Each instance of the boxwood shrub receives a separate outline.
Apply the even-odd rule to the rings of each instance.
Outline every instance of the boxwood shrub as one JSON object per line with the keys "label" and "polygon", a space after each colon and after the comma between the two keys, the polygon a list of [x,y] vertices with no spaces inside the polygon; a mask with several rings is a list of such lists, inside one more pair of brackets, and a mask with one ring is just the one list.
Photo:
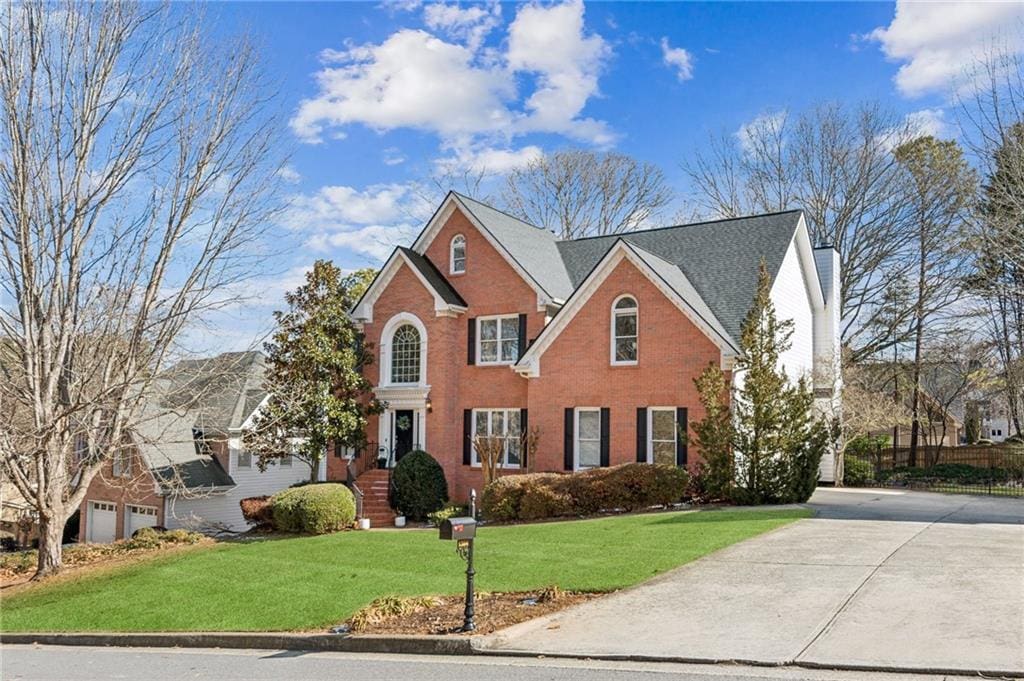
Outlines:
{"label": "boxwood shrub", "polygon": [[486,519],[496,521],[529,520],[576,515],[587,515],[603,511],[620,510],[628,511],[676,503],[684,498],[689,482],[687,471],[672,465],[631,463],[609,468],[599,468],[572,474],[543,473],[501,476],[484,490],[481,509]]}
{"label": "boxwood shrub", "polygon": [[436,460],[425,451],[415,450],[402,457],[396,465],[392,475],[392,505],[410,519],[423,520],[429,515],[442,509],[448,501],[448,487],[443,468]]}
{"label": "boxwood shrub", "polygon": [[322,534],[350,527],[355,520],[355,501],[351,492],[345,485],[337,483],[322,483],[287,489],[273,496],[270,501],[275,529],[286,532],[313,534]]}

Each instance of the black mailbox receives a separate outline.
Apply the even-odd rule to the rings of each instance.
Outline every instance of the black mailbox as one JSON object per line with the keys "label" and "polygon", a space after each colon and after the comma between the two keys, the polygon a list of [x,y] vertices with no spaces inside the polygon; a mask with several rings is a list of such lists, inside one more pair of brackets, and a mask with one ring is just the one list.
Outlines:
{"label": "black mailbox", "polygon": [[476,531],[476,520],[471,517],[454,517],[441,522],[440,529],[440,539],[445,540],[459,540],[474,539]]}

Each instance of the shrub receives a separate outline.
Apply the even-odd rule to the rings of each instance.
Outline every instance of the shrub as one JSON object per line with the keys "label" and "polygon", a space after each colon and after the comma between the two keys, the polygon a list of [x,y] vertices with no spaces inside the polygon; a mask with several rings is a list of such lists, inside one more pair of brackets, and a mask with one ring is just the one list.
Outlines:
{"label": "shrub", "polygon": [[994,441],[988,438],[979,438],[974,444],[978,446],[990,446],[995,444]]}
{"label": "shrub", "polygon": [[264,495],[246,498],[240,500],[240,505],[243,516],[247,523],[255,528],[269,528],[273,526],[273,513],[269,496]]}
{"label": "shrub", "polygon": [[868,460],[854,456],[845,455],[844,460],[843,484],[850,486],[866,486],[874,481],[874,467]]}
{"label": "shrub", "polygon": [[1010,444],[1024,444],[1024,436],[1019,434],[1015,434],[1010,436],[1005,439],[1005,443]]}
{"label": "shrub", "polygon": [[453,505],[449,505],[435,512],[427,514],[427,520],[437,527],[445,520],[453,517],[466,516],[470,513],[466,506]]}
{"label": "shrub", "polygon": [[434,458],[424,451],[418,450],[407,453],[397,464],[392,475],[392,504],[410,519],[421,520],[444,507],[448,500],[448,488],[443,468]]}
{"label": "shrub", "polygon": [[345,485],[337,483],[326,483],[287,489],[273,496],[270,501],[272,509],[274,527],[280,531],[313,534],[322,534],[350,527],[355,518],[355,501],[351,492]]}
{"label": "shrub", "polygon": [[543,473],[505,476],[493,482],[484,490],[482,510],[487,519],[497,521],[528,520],[575,515],[584,515],[613,510],[631,510],[672,504],[684,499],[690,479],[686,470],[671,465],[630,463],[610,468],[599,468],[572,474]]}

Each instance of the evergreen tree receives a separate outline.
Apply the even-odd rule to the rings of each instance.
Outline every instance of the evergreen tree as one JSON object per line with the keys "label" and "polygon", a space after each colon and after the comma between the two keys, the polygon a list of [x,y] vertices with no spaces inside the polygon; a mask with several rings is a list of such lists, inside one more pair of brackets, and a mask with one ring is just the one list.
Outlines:
{"label": "evergreen tree", "polygon": [[380,412],[381,406],[372,395],[372,386],[362,369],[372,361],[372,355],[348,313],[372,278],[372,271],[361,270],[344,277],[336,266],[328,261],[318,260],[306,276],[306,283],[285,296],[288,310],[273,313],[278,327],[265,347],[268,357],[264,386],[270,396],[257,416],[252,429],[244,433],[244,445],[256,455],[260,471],[284,456],[293,456],[307,463],[311,468],[310,480],[316,482],[319,464],[332,442],[343,446],[358,447],[364,444],[367,415]]}
{"label": "evergreen tree", "polygon": [[711,364],[694,380],[706,416],[691,426],[695,436],[690,440],[698,446],[701,454],[698,481],[701,493],[709,499],[729,499],[735,477],[735,469],[732,450],[733,431],[728,402],[728,385],[724,372],[715,364]]}

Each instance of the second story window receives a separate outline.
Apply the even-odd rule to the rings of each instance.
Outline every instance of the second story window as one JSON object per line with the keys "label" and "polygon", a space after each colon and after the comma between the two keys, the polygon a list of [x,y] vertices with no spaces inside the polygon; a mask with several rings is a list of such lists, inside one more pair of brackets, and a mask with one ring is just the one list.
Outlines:
{"label": "second story window", "polygon": [[403,324],[394,333],[391,345],[391,384],[417,384],[420,380],[420,348],[421,340],[419,331],[412,324]]}
{"label": "second story window", "polygon": [[613,304],[612,312],[611,359],[611,364],[627,365],[636,364],[638,356],[638,307],[635,299],[630,296],[620,296]]}
{"label": "second story window", "polygon": [[466,272],[466,238],[461,234],[454,237],[451,242],[450,265],[450,273],[455,274],[460,274]]}
{"label": "second story window", "polygon": [[477,355],[479,364],[512,364],[518,359],[519,349],[519,315],[510,316],[482,318],[478,319],[477,342]]}

